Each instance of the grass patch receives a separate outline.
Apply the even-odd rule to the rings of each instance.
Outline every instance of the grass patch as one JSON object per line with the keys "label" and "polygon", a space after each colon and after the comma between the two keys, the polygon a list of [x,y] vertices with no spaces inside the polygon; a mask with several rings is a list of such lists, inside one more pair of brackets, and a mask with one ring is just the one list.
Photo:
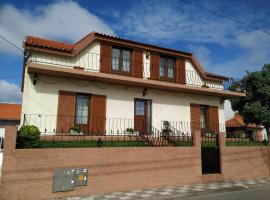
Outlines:
{"label": "grass patch", "polygon": [[[98,147],[98,145],[97,141],[41,141],[41,145],[40,148],[71,148],[80,147],[78,148],[85,147]],[[102,147],[144,147],[151,146],[148,144],[143,143],[145,142],[140,141],[103,141],[102,143]]]}
{"label": "grass patch", "polygon": [[268,146],[270,145],[268,142],[268,144],[261,142],[255,142],[249,141],[245,142],[239,141],[241,142],[231,141],[226,141],[226,146]]}
{"label": "grass patch", "polygon": [[202,147],[216,147],[216,145],[217,147],[216,142],[212,141],[202,141],[201,144]]}
{"label": "grass patch", "polygon": [[175,146],[179,146],[177,147],[182,146],[193,146],[193,142],[191,141],[175,141],[171,143]]}

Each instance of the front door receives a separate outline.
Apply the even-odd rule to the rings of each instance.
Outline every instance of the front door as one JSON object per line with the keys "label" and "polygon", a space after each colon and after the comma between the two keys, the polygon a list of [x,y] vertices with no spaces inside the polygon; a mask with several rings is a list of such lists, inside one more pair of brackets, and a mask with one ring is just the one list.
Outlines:
{"label": "front door", "polygon": [[139,131],[141,133],[147,134],[151,132],[152,111],[152,104],[151,100],[143,99],[135,99],[134,120],[134,127],[135,131]]}

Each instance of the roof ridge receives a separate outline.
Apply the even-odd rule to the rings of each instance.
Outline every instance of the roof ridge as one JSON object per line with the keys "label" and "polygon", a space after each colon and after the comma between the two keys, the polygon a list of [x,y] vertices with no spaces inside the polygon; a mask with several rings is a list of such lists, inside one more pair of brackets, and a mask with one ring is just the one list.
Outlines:
{"label": "roof ridge", "polygon": [[147,43],[139,41],[133,40],[132,40],[125,38],[114,36],[102,33],[96,32],[94,32],[94,34],[106,37],[108,37],[116,39],[123,40],[129,42],[135,43],[141,45],[150,46],[156,48],[158,48],[171,51],[182,53],[190,55],[193,55],[193,53],[186,51],[184,51],[177,49],[166,47],[164,47],[154,44]]}

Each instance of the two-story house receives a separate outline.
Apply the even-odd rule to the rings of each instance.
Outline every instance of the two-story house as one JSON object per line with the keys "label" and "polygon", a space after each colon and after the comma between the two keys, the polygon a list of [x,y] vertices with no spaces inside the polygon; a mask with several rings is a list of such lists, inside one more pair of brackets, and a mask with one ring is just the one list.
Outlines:
{"label": "two-story house", "polygon": [[177,130],[179,126],[187,131],[193,129],[206,127],[213,131],[218,131],[221,125],[225,125],[224,108],[224,99],[244,96],[245,94],[238,91],[230,91],[223,85],[230,80],[228,78],[205,71],[192,53],[167,48],[92,32],[74,44],[70,44],[29,36],[25,40],[24,44],[25,54],[22,89],[23,93],[22,116],[22,123],[35,125],[39,127],[40,131],[52,134],[63,133],[70,133],[72,128],[76,127],[86,134],[116,134],[125,131],[129,128],[140,132],[151,133],[152,129],[161,130],[164,122],[167,121],[174,125]]}

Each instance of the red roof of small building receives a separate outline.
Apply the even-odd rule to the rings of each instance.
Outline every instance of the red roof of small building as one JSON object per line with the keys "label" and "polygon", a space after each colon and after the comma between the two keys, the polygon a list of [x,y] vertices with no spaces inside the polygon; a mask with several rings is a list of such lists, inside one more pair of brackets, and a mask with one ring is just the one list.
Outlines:
{"label": "red roof of small building", "polygon": [[252,123],[246,124],[244,121],[243,116],[241,116],[238,112],[236,113],[235,113],[234,117],[226,121],[226,127],[240,127],[255,128],[259,128],[260,126],[255,125],[257,124]]}
{"label": "red roof of small building", "polygon": [[14,104],[4,103],[0,103],[0,120],[20,120],[21,116],[21,104]]}

